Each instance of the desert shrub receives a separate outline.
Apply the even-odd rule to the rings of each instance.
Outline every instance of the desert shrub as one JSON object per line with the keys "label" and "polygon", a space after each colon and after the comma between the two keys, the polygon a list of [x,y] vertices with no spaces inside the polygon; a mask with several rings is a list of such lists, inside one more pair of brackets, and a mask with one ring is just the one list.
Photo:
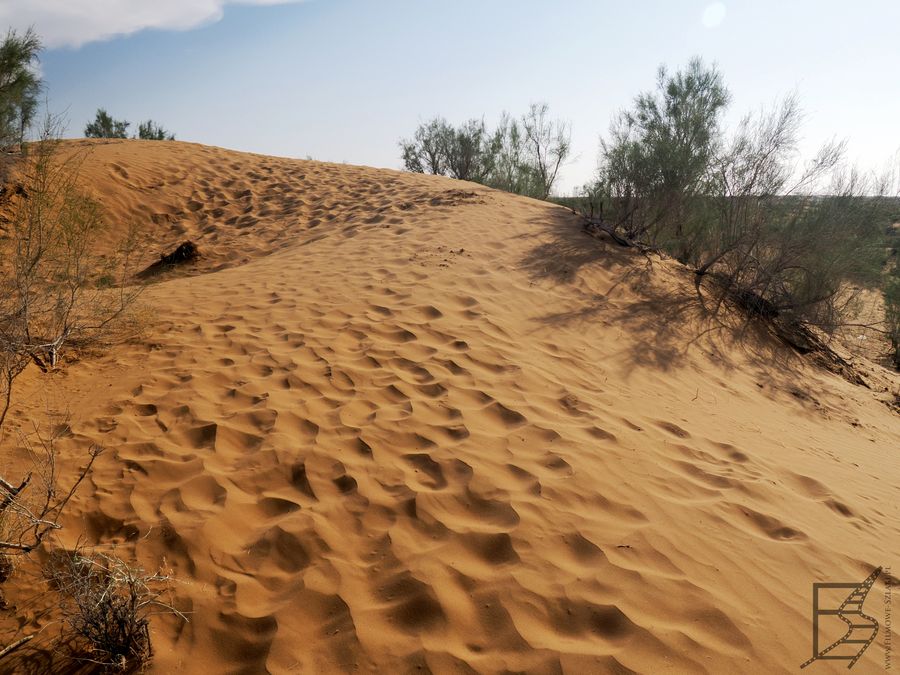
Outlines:
{"label": "desert shrub", "polygon": [[37,73],[36,68],[41,47],[41,40],[32,29],[28,29],[24,34],[20,35],[11,29],[0,45],[0,150],[22,143],[36,111],[41,87],[41,80]]}
{"label": "desert shrub", "polygon": [[495,155],[494,140],[489,133],[483,120],[472,119],[453,129],[446,136],[443,143],[445,168],[449,176],[456,179],[484,183],[493,170]]}
{"label": "desert shrub", "polygon": [[710,166],[721,141],[721,119],[730,98],[722,77],[716,68],[705,65],[700,59],[693,59],[684,70],[671,75],[663,66],[658,70],[656,91],[642,93],[636,97],[632,108],[620,113],[612,123],[609,138],[601,141],[600,178],[598,188],[608,196],[608,215],[629,238],[644,240],[651,243],[676,241],[682,238],[685,223],[697,217],[703,206],[703,200],[697,198],[705,193],[710,174]]}
{"label": "desert shrub", "polygon": [[490,186],[499,189],[509,192],[529,196],[535,196],[539,189],[537,184],[538,178],[534,171],[527,170],[527,159],[528,153],[526,133],[520,121],[504,112],[495,133],[496,143],[496,155],[490,179]]}
{"label": "desert shrub", "polygon": [[175,139],[174,133],[170,133],[160,125],[151,120],[139,123],[138,132],[138,138],[144,140],[168,140],[170,141]]}
{"label": "desert shrub", "polygon": [[543,103],[532,105],[527,113],[516,119],[504,112],[497,129],[490,131],[483,120],[470,120],[455,128],[442,118],[435,118],[419,126],[412,139],[400,141],[402,160],[407,171],[440,175],[477,182],[499,189],[541,199],[548,198],[557,180],[560,169],[571,154],[570,132],[567,124],[549,119],[549,106]]}
{"label": "desert shrub", "polygon": [[454,127],[441,118],[436,118],[418,127],[413,139],[400,141],[405,169],[412,172],[443,175],[462,180],[484,183],[493,170],[496,152],[496,140],[488,131],[483,120],[472,119],[458,126]]}
{"label": "desert shrub", "polygon": [[447,174],[447,147],[450,136],[455,132],[444,118],[437,117],[419,126],[412,140],[401,140],[400,145],[404,168],[414,173],[428,173],[438,176],[443,176]]}
{"label": "desert shrub", "polygon": [[571,153],[571,137],[569,125],[558,120],[554,121],[549,118],[549,106],[545,103],[531,105],[530,109],[522,118],[522,125],[526,141],[525,161],[520,162],[520,171],[534,176],[535,184],[533,196],[543,199],[548,199],[557,180],[558,172]]}
{"label": "desert shrub", "polygon": [[[60,154],[57,122],[48,117],[39,141],[27,145],[15,170],[18,187],[8,205],[10,218],[5,238],[0,241],[0,442],[8,440],[3,430],[11,405],[16,381],[30,363],[36,363],[45,370],[53,369],[67,345],[87,344],[100,338],[118,317],[122,317],[138,291],[125,288],[100,293],[91,282],[91,272],[97,268],[94,248],[104,233],[99,206],[76,188],[78,158]],[[44,542],[46,535],[58,528],[59,516],[90,469],[98,450],[92,448],[88,464],[68,481],[60,478],[55,445],[66,424],[54,424],[49,433],[38,432],[18,438],[31,467],[17,480],[0,477],[0,555],[4,561],[15,555],[26,555]]]}
{"label": "desert shrub", "polygon": [[[77,179],[82,157],[77,154],[61,152],[57,123],[51,119],[46,124],[40,140],[29,145],[18,171],[23,193],[13,203],[8,237],[0,246],[5,265],[0,283],[0,351],[26,354],[33,359],[47,360],[52,367],[66,344],[83,344],[98,340],[114,321],[123,318],[140,291],[139,287],[127,287],[134,248],[131,231],[124,239],[119,249],[101,257],[101,245],[109,236],[100,205],[77,186]],[[96,288],[95,277],[114,276],[121,284],[117,292],[110,293]]]}
{"label": "desert shrub", "polygon": [[787,97],[771,111],[745,117],[733,132],[727,133],[720,124],[730,96],[718,71],[695,58],[685,69],[670,76],[664,68],[659,71],[656,91],[638,95],[632,108],[620,114],[613,123],[609,139],[602,142],[599,180],[587,191],[585,202],[598,207],[611,233],[664,250],[695,270],[699,280],[711,275],[720,303],[727,296],[753,312],[785,317],[832,330],[851,315],[854,297],[848,290],[850,282],[875,282],[884,259],[881,233],[887,212],[889,181],[845,168],[842,143],[826,142],[812,160],[798,168],[798,143],[802,114],[795,96]]}
{"label": "desert shrub", "polygon": [[[46,536],[61,528],[59,522],[61,514],[89,472],[100,451],[99,447],[90,447],[88,463],[73,475],[67,488],[61,484],[56,441],[67,432],[68,426],[64,422],[56,424],[51,420],[50,430],[46,434],[36,426],[31,434],[19,434],[20,443],[26,452],[30,468],[19,483],[6,481],[9,469],[5,467],[0,482],[0,584],[5,583],[17,568],[19,562],[44,543]],[[0,662],[34,638],[36,634],[29,634],[0,648]],[[2,422],[0,418],[0,441],[4,440]]]}
{"label": "desert shrub", "polygon": [[79,545],[73,552],[57,550],[45,567],[45,574],[61,598],[64,621],[71,633],[86,651],[83,660],[98,664],[108,670],[131,671],[146,663],[152,654],[149,629],[150,616],[161,613],[174,613],[184,618],[167,598],[171,577],[161,570],[149,574],[139,567],[128,563],[113,554],[87,550]]}
{"label": "desert shrub", "polygon": [[527,113],[516,119],[504,112],[494,136],[493,148],[495,155],[492,171],[484,182],[491,187],[526,196],[542,199],[548,199],[557,180],[560,169],[571,153],[569,125],[561,121],[549,119],[549,105],[541,103],[532,105]]}
{"label": "desert shrub", "polygon": [[796,162],[801,113],[795,97],[788,97],[771,112],[745,118],[713,163],[706,195],[701,196],[704,211],[685,225],[679,245],[685,259],[701,275],[712,271],[730,287],[757,294],[779,311],[832,331],[851,311],[854,297],[848,290],[850,283],[877,284],[885,255],[880,230],[886,213],[888,182],[842,166],[843,143],[826,143],[812,160],[798,170]]}
{"label": "desert shrub", "polygon": [[111,117],[105,109],[99,108],[96,113],[95,119],[86,125],[84,133],[85,137],[90,138],[117,138],[122,139],[127,138],[127,129],[131,122],[123,120],[117,120]]}
{"label": "desert shrub", "polygon": [[405,170],[416,173],[426,173],[436,175],[446,175],[447,170],[446,159],[448,139],[453,132],[452,128],[443,118],[435,118],[419,126],[411,140],[401,140],[400,144]]}
{"label": "desert shrub", "polygon": [[[0,243],[0,428],[9,409],[15,381],[29,363],[36,362],[43,370],[54,368],[66,347],[98,344],[124,325],[141,289],[139,285],[129,285],[135,242],[134,232],[123,238],[118,249],[100,257],[100,245],[109,238],[99,204],[78,189],[77,180],[81,157],[60,152],[59,123],[48,117],[39,141],[29,144],[17,169],[20,190],[10,206],[11,214],[7,235]],[[113,289],[104,288],[96,280],[104,277],[117,279],[119,285]]]}
{"label": "desert shrub", "polygon": [[891,346],[891,351],[889,356],[894,367],[900,372],[900,266],[895,264],[891,274],[886,283],[884,293],[885,302],[886,330]]}
{"label": "desert shrub", "polygon": [[[85,128],[84,135],[88,138],[110,138],[123,139],[128,138],[127,130],[131,123],[124,120],[116,120],[109,115],[106,110],[101,108],[97,110],[94,120],[88,123]],[[135,137],[144,140],[175,140],[175,135],[167,130],[159,124],[150,119],[139,123],[137,133]]]}

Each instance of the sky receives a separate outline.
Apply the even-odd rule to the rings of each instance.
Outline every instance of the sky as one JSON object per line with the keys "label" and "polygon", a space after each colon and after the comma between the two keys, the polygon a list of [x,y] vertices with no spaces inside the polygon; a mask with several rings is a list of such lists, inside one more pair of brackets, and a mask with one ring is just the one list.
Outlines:
{"label": "sky", "polygon": [[900,150],[900,0],[619,0],[241,0],[0,0],[0,23],[21,30],[32,24],[47,44],[40,63],[50,110],[69,119],[67,136],[78,137],[99,106],[133,125],[150,117],[176,133],[178,139],[260,153],[401,169],[397,140],[412,134],[418,124],[439,114],[454,123],[477,117],[494,126],[504,110],[520,115],[533,102],[548,102],[552,116],[571,123],[574,158],[562,170],[560,193],[569,193],[592,178],[596,168],[599,142],[617,111],[627,107],[638,93],[653,88],[659,64],[674,70],[696,55],[718,65],[733,96],[726,120],[732,124],[745,114],[773,105],[779,98],[796,91],[806,114],[801,149],[809,155],[822,143],[835,137],[848,140],[848,158],[866,169],[883,169]]}

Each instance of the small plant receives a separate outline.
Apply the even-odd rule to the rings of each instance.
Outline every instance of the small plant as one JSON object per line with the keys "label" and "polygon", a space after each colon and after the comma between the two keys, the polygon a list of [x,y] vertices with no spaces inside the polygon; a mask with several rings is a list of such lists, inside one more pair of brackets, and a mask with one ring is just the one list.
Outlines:
{"label": "small plant", "polygon": [[[0,241],[0,364],[0,427],[9,409],[14,383],[30,362],[36,362],[44,370],[54,368],[66,347],[95,345],[129,322],[131,309],[142,287],[131,283],[131,266],[136,249],[136,230],[130,230],[116,254],[109,258],[105,269],[101,269],[95,252],[108,233],[100,205],[79,190],[77,182],[81,156],[60,151],[61,130],[58,120],[48,117],[38,141],[29,145],[17,169],[23,188],[11,205],[11,221],[7,236]],[[102,276],[116,275],[118,284],[115,291],[106,290],[106,285],[95,282],[98,273]]]}
{"label": "small plant", "polygon": [[83,546],[78,546],[72,551],[57,551],[45,568],[45,573],[62,598],[63,619],[74,637],[83,644],[86,652],[83,660],[100,665],[108,670],[130,671],[146,663],[152,654],[148,621],[153,614],[173,613],[187,620],[165,597],[170,589],[171,576],[160,570],[149,575],[141,568],[126,562],[114,555],[96,551],[86,551]]}

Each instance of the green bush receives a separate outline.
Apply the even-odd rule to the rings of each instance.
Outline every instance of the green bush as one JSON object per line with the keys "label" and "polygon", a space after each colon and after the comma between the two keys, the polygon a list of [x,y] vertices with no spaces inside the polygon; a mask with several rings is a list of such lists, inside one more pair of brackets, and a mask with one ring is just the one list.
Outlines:
{"label": "green bush", "polygon": [[26,133],[32,122],[37,108],[38,98],[42,84],[36,70],[39,54],[42,48],[40,39],[32,29],[28,29],[22,36],[11,29],[0,46],[0,149],[7,149],[23,141]]}
{"label": "green bush", "polygon": [[152,120],[148,120],[139,124],[138,138],[144,140],[168,140],[170,141],[175,139],[175,135],[165,130],[162,126],[157,124]]}
{"label": "green bush", "polygon": [[609,197],[610,215],[627,237],[654,243],[683,239],[685,225],[696,221],[703,214],[705,200],[697,198],[708,193],[712,163],[721,143],[721,119],[730,97],[720,73],[713,67],[708,67],[699,59],[693,59],[685,70],[670,75],[663,66],[658,70],[656,91],[642,93],[635,98],[632,109],[621,112],[614,120],[610,130],[610,138],[601,141],[601,155],[599,189]]}
{"label": "green bush", "polygon": [[900,267],[895,263],[892,273],[885,285],[884,297],[885,301],[886,329],[891,345],[890,358],[895,368],[900,372]]}
{"label": "green bush", "polygon": [[832,331],[852,312],[849,282],[876,282],[884,259],[883,230],[888,214],[890,181],[844,167],[844,143],[827,142],[810,162],[797,168],[798,144],[802,115],[797,99],[791,95],[770,111],[746,116],[730,134],[723,129],[722,119],[730,98],[719,71],[694,58],[684,70],[671,75],[661,67],[655,91],[637,96],[632,107],[615,118],[609,138],[602,142],[599,180],[586,191],[586,202],[597,206],[611,232],[665,251],[695,270],[699,281],[708,275],[717,280],[716,290],[738,300],[746,307],[765,308],[768,316],[784,315]]}
{"label": "green bush", "polygon": [[419,126],[412,139],[400,141],[402,160],[407,171],[440,175],[476,182],[498,189],[546,200],[556,183],[560,169],[570,155],[570,132],[567,124],[549,119],[549,107],[545,104],[533,104],[527,113],[516,119],[504,112],[497,130],[489,131],[483,120],[470,120],[455,128],[442,118],[435,118]]}
{"label": "green bush", "polygon": [[116,120],[109,115],[106,110],[101,108],[97,110],[94,120],[86,125],[84,133],[85,137],[90,138],[117,138],[122,139],[127,138],[127,129],[130,123],[124,120]]}

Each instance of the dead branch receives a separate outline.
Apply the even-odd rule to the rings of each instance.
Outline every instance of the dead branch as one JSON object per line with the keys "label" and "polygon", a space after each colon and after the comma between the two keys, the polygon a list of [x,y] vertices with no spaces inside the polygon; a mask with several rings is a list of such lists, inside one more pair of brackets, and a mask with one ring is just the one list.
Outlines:
{"label": "dead branch", "polygon": [[0,660],[9,655],[27,643],[35,637],[35,634],[30,634],[0,650]]}

